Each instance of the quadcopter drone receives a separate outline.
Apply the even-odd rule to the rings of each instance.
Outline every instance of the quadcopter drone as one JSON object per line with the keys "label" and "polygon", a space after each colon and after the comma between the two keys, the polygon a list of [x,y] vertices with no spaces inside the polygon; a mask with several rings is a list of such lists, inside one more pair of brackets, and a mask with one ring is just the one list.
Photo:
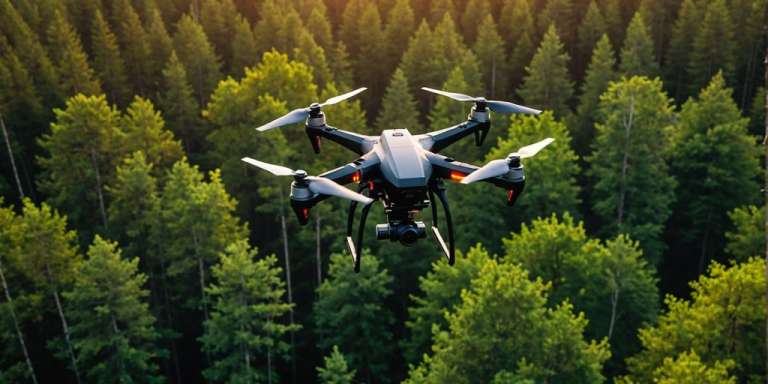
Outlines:
{"label": "quadcopter drone", "polygon": [[[533,156],[554,140],[549,138],[521,148],[504,159],[492,160],[480,168],[437,153],[460,139],[474,133],[476,146],[481,146],[490,128],[490,112],[538,114],[542,111],[503,101],[499,101],[422,87],[423,90],[464,102],[474,102],[466,121],[448,128],[424,134],[412,135],[405,127],[384,130],[379,136],[368,136],[342,130],[326,124],[326,117],[320,108],[346,100],[366,90],[362,88],[293,111],[258,128],[260,132],[287,125],[305,122],[305,130],[315,153],[320,153],[320,138],[327,138],[354,152],[360,156],[357,160],[317,176],[310,176],[304,171],[266,163],[247,157],[242,158],[243,162],[278,176],[293,176],[290,195],[291,205],[301,225],[307,224],[311,207],[331,196],[351,200],[347,222],[346,243],[353,260],[355,273],[359,271],[364,228],[372,203],[378,199],[382,202],[388,223],[376,224],[376,236],[378,240],[398,241],[406,246],[426,237],[426,225],[415,218],[422,210],[431,206],[432,216],[431,230],[439,246],[451,265],[455,262],[454,228],[443,181],[447,180],[468,184],[479,181],[488,182],[507,191],[506,197],[508,206],[512,206],[522,193],[525,183],[524,171],[521,159]],[[435,195],[442,205],[448,230],[448,246],[439,230]],[[363,205],[356,241],[352,239],[354,219],[358,203]],[[357,193],[341,185],[350,183],[358,183]]]}

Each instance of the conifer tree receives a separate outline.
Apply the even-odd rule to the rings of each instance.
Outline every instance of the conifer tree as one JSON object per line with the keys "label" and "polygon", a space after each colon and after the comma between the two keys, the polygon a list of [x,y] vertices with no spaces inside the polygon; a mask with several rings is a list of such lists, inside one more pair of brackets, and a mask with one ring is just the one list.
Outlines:
{"label": "conifer tree", "polygon": [[759,87],[755,93],[750,110],[750,125],[749,129],[750,133],[757,136],[764,135],[764,129],[766,110],[765,106],[766,94],[766,87]]}
{"label": "conifer tree", "polygon": [[376,129],[380,131],[385,129],[402,128],[406,128],[413,132],[417,132],[421,131],[421,127],[418,121],[418,114],[416,102],[411,93],[408,80],[402,70],[399,67],[394,73],[385,92],[384,97],[381,102],[381,106],[379,114],[376,120]]}
{"label": "conifer tree", "polygon": [[589,55],[593,52],[596,45],[603,35],[607,33],[606,23],[601,11],[595,0],[591,0],[589,4],[585,15],[578,28],[577,54],[575,58],[577,69],[576,73],[581,73],[587,65],[589,61]]}
{"label": "conifer tree", "polygon": [[655,57],[653,41],[645,24],[641,13],[637,12],[633,18],[627,29],[626,36],[620,54],[621,61],[619,70],[621,74],[628,77],[635,76],[644,76],[652,78],[658,75],[659,70],[657,61]]}
{"label": "conifer tree", "polygon": [[173,51],[173,44],[164,22],[159,11],[156,9],[152,11],[148,24],[147,31],[150,58],[151,58],[149,66],[151,74],[151,82],[150,82],[153,98],[153,100],[157,100],[158,94],[165,90],[163,80],[163,70]]}
{"label": "conifer tree", "polygon": [[745,262],[754,257],[759,257],[765,251],[764,222],[765,215],[764,208],[755,206],[747,206],[734,209],[729,215],[730,221],[734,229],[725,233],[727,241],[725,249],[726,253],[731,256],[735,262]]}
{"label": "conifer tree", "polygon": [[667,60],[671,65],[665,65],[665,82],[671,91],[673,96],[679,100],[686,100],[690,94],[694,94],[699,89],[689,92],[688,75],[688,69],[694,38],[697,34],[703,15],[703,10],[698,6],[694,0],[683,0],[672,30],[668,51],[666,53]]}
{"label": "conifer tree", "polygon": [[232,56],[232,44],[234,33],[235,21],[239,15],[232,0],[203,0],[200,5],[201,9],[199,21],[208,40],[216,54],[224,61],[223,68],[229,68],[229,60]]}
{"label": "conifer tree", "polygon": [[313,2],[313,6],[310,14],[307,20],[307,25],[313,26],[309,30],[317,44],[322,47],[326,53],[331,53],[334,48],[334,40],[331,25],[326,10],[325,4],[321,1]]}
{"label": "conifer tree", "polygon": [[249,22],[244,17],[239,17],[235,20],[234,35],[232,45],[232,49],[231,68],[230,72],[237,77],[242,77],[245,73],[245,68],[254,65],[257,61],[257,50],[255,38]]}
{"label": "conifer tree", "polygon": [[314,83],[323,85],[333,81],[332,73],[322,46],[318,45],[309,31],[304,28],[296,32],[297,36],[296,46],[293,50],[293,58],[306,64],[312,69]]}
{"label": "conifer tree", "polygon": [[662,90],[660,79],[652,80],[642,77],[633,77],[610,84],[608,90],[601,96],[598,121],[592,155],[586,159],[592,168],[587,172],[593,182],[593,190],[591,198],[593,210],[603,222],[602,233],[609,237],[623,232],[639,242],[651,265],[656,265],[665,246],[660,238],[664,225],[671,213],[671,205],[674,200],[675,179],[667,173],[666,153],[671,144],[670,127],[673,117],[671,101]]}
{"label": "conifer tree", "polygon": [[537,15],[536,20],[540,37],[547,33],[550,26],[554,25],[559,33],[568,50],[572,49],[575,36],[574,13],[574,7],[573,0],[547,0],[540,14]]}
{"label": "conifer tree", "polygon": [[[385,37],[380,16],[377,5],[372,2],[368,2],[363,11],[358,22],[358,30],[360,47],[358,51],[358,56],[354,57],[356,81],[360,84],[365,84],[371,88],[371,95],[380,95],[386,86],[386,78],[384,72],[385,68],[386,52]],[[367,110],[373,110],[379,98],[369,97],[366,107]]]}
{"label": "conifer tree", "polygon": [[286,333],[300,327],[283,324],[279,321],[293,306],[284,302],[284,284],[280,277],[281,269],[276,265],[277,259],[272,256],[256,261],[256,249],[251,249],[245,239],[231,243],[221,254],[219,262],[211,269],[216,282],[205,288],[212,304],[211,318],[204,323],[205,330],[203,336],[199,339],[205,351],[212,354],[214,360],[212,366],[204,370],[203,374],[206,379],[216,382],[246,382],[263,381],[270,373],[265,371],[272,368],[257,366],[269,354],[280,355],[288,351],[289,346],[281,340]]}
{"label": "conifer tree", "polygon": [[395,4],[388,14],[384,28],[384,39],[386,46],[386,56],[387,64],[385,73],[389,73],[397,67],[405,50],[408,46],[409,40],[416,28],[416,22],[414,13],[409,0],[397,0]]}
{"label": "conifer tree", "polygon": [[120,5],[122,16],[115,22],[122,27],[117,29],[119,38],[122,48],[122,56],[124,61],[130,64],[125,67],[129,82],[133,87],[132,94],[146,95],[151,84],[151,73],[150,66],[152,62],[151,56],[152,52],[149,41],[162,37],[153,36],[150,38],[142,24],[139,16],[127,0],[125,3]]}
{"label": "conifer tree", "polygon": [[359,376],[369,382],[375,377],[378,382],[389,382],[386,372],[390,362],[391,340],[390,326],[393,321],[392,315],[382,303],[391,293],[392,278],[386,269],[380,267],[380,263],[375,256],[366,252],[362,257],[361,268],[358,274],[349,273],[351,269],[351,259],[346,255],[332,254],[328,277],[317,289],[318,298],[314,304],[314,322],[319,347],[328,352],[335,344],[345,351],[351,366],[357,367]]}
{"label": "conifer tree", "polygon": [[568,103],[573,94],[574,85],[569,76],[567,65],[570,58],[568,54],[564,52],[564,47],[558,35],[554,25],[550,26],[530,64],[526,69],[527,74],[518,93],[528,105],[553,111],[557,117],[564,117],[569,111]]}
{"label": "conifer tree", "polygon": [[655,48],[654,56],[660,60],[668,44],[669,36],[673,20],[675,13],[679,4],[678,2],[670,2],[662,0],[641,0],[638,10],[638,12],[642,14]]}
{"label": "conifer tree", "polygon": [[47,32],[49,50],[51,57],[57,64],[57,70],[61,88],[66,95],[72,95],[80,93],[91,95],[99,94],[101,90],[100,84],[88,62],[87,56],[83,50],[79,37],[61,13],[57,12],[52,20]]}
{"label": "conifer tree", "polygon": [[460,20],[461,24],[462,35],[467,43],[472,44],[476,44],[479,38],[486,38],[478,30],[485,22],[487,17],[491,16],[491,7],[488,0],[470,0],[466,3],[464,11],[461,14]]}
{"label": "conifer tree", "polygon": [[176,32],[173,38],[175,52],[179,60],[184,66],[187,72],[187,78],[193,90],[199,105],[205,105],[210,95],[216,87],[221,77],[219,58],[214,51],[202,27],[189,15],[184,15],[178,23]]}
{"label": "conifer tree", "polygon": [[601,10],[605,20],[609,36],[613,45],[618,47],[623,42],[626,29],[626,24],[622,12],[622,6],[619,0],[601,0]]}
{"label": "conifer tree", "polygon": [[584,156],[590,152],[590,146],[594,138],[595,132],[594,126],[600,97],[608,87],[609,83],[617,78],[617,74],[614,68],[615,64],[614,52],[608,37],[605,33],[593,49],[591,61],[587,69],[579,100],[576,117],[575,125],[572,129],[574,138],[574,148],[579,155]]}
{"label": "conifer tree", "polygon": [[507,64],[507,57],[505,51],[504,42],[498,33],[496,25],[491,15],[487,14],[480,24],[477,31],[479,36],[473,47],[473,51],[480,61],[480,69],[483,75],[483,81],[485,88],[483,94],[489,97],[497,97],[501,95],[505,92],[509,82]]}
{"label": "conifer tree", "polygon": [[104,383],[140,381],[150,382],[163,382],[157,371],[157,365],[152,361],[162,354],[154,344],[159,337],[154,327],[155,319],[150,313],[148,305],[144,301],[149,293],[143,287],[147,280],[146,276],[138,271],[139,259],[123,260],[116,243],[106,241],[97,235],[88,251],[88,258],[79,270],[72,289],[64,293],[72,324],[71,330],[74,347],[78,354],[78,360],[84,370],[85,377],[91,382]]}
{"label": "conifer tree", "polygon": [[18,225],[18,250],[19,254],[24,256],[17,259],[16,264],[23,275],[33,283],[35,289],[53,298],[58,317],[61,325],[64,344],[62,357],[66,359],[75,376],[77,382],[80,383],[80,376],[74,347],[71,338],[71,334],[60,295],[72,284],[82,261],[75,242],[76,234],[66,228],[66,217],[60,215],[44,203],[39,207],[34,204],[28,198],[23,201],[23,213],[19,218]]}
{"label": "conifer tree", "polygon": [[340,86],[351,87],[353,83],[353,76],[348,52],[343,42],[340,41],[336,43],[333,52],[333,60],[330,61],[329,65],[334,76],[334,82]]}
{"label": "conifer tree", "polygon": [[722,71],[726,81],[733,78],[736,59],[734,48],[735,39],[733,26],[728,7],[724,0],[713,0],[707,4],[703,19],[693,41],[688,70],[690,77],[689,87],[692,93],[703,88],[718,71]]}
{"label": "conifer tree", "polygon": [[720,254],[724,244],[723,233],[727,230],[728,213],[737,207],[757,203],[759,187],[754,176],[760,173],[759,152],[754,139],[747,131],[748,120],[742,117],[736,104],[732,98],[732,90],[727,88],[722,73],[718,73],[706,88],[702,90],[697,100],[691,99],[685,103],[678,119],[678,132],[680,136],[671,162],[671,172],[678,181],[678,187],[676,193],[678,197],[674,217],[675,226],[685,247],[698,254],[700,272],[704,272],[706,264],[714,257]]}
{"label": "conifer tree", "polygon": [[116,36],[112,32],[109,26],[102,16],[101,12],[97,10],[94,19],[91,34],[91,44],[93,55],[93,67],[102,84],[106,95],[109,102],[120,105],[125,105],[129,99],[126,93],[129,89],[125,72],[124,62],[121,58]]}
{"label": "conifer tree", "polygon": [[187,71],[173,51],[163,72],[165,92],[160,95],[160,106],[168,122],[169,127],[174,134],[180,138],[185,148],[187,153],[193,153],[202,146],[203,141],[202,132],[203,124],[198,104],[194,97],[193,91],[188,81]]}
{"label": "conifer tree", "polygon": [[456,11],[454,3],[452,0],[434,0],[430,2],[430,6],[428,18],[429,24],[434,26],[443,21],[447,18],[451,19],[452,23],[456,23]]}
{"label": "conifer tree", "polygon": [[162,117],[150,101],[137,96],[127,108],[121,120],[121,128],[125,135],[124,140],[126,144],[125,153],[132,153],[140,149],[149,162],[157,167],[158,172],[162,172],[171,168],[173,164],[183,157],[183,152],[180,142],[175,139],[173,133],[165,128],[165,124]]}
{"label": "conifer tree", "polygon": [[[507,51],[513,52],[520,43],[523,37],[526,33],[532,45],[538,34],[535,29],[534,21],[531,12],[531,5],[529,0],[504,0],[499,21],[499,31],[501,35],[506,41]],[[523,65],[528,64],[527,59]]]}
{"label": "conifer tree", "polygon": [[360,23],[363,13],[368,6],[372,5],[370,0],[349,0],[344,8],[341,22],[339,28],[339,38],[345,45],[351,57],[355,58],[359,57],[359,53],[361,48],[361,34],[359,30]]}
{"label": "conifer tree", "polygon": [[349,369],[347,362],[343,354],[339,350],[338,346],[334,345],[330,355],[325,357],[324,358],[324,367],[317,367],[319,382],[323,384],[352,384],[357,369]]}

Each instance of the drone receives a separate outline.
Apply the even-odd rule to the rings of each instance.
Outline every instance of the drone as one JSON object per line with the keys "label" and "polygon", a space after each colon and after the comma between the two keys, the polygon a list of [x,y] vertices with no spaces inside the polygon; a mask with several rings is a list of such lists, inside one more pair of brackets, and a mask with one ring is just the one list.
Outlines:
{"label": "drone", "polygon": [[[455,261],[454,227],[445,189],[444,180],[468,184],[481,181],[490,183],[505,190],[507,205],[513,206],[523,191],[525,184],[524,168],[520,160],[534,156],[555,139],[549,138],[523,147],[503,159],[493,160],[481,167],[457,161],[438,152],[465,137],[473,134],[477,146],[481,146],[490,129],[490,111],[501,113],[518,113],[539,115],[541,111],[509,102],[493,100],[424,87],[420,89],[459,101],[474,103],[465,122],[443,129],[423,134],[411,134],[406,127],[383,130],[379,136],[369,136],[342,130],[327,124],[322,107],[342,102],[366,90],[364,87],[329,99],[322,103],[313,103],[309,107],[296,109],[258,128],[262,132],[283,126],[304,122],[306,132],[315,154],[320,152],[321,138],[328,139],[357,154],[359,158],[348,164],[313,177],[303,170],[295,170],[246,157],[240,159],[249,165],[277,176],[292,176],[290,204],[301,225],[308,224],[310,209],[321,201],[333,196],[350,200],[346,232],[346,244],[353,260],[354,271],[359,272],[364,229],[369,211],[374,201],[381,201],[388,222],[376,225],[376,240],[388,240],[408,246],[427,236],[426,225],[416,219],[422,210],[431,207],[432,215],[431,230],[438,245],[451,266]],[[442,205],[448,233],[448,246],[438,228],[437,200]],[[359,203],[362,207],[356,240],[352,238],[355,215]],[[356,183],[358,187],[356,192],[342,185]]]}

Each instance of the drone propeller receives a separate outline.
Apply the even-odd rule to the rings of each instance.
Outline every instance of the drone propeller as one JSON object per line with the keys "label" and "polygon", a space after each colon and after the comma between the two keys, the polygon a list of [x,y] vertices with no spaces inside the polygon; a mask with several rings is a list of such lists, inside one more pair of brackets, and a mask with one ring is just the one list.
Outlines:
{"label": "drone propeller", "polygon": [[448,97],[455,100],[466,102],[473,102],[487,105],[492,111],[502,113],[519,113],[539,115],[542,111],[531,108],[504,101],[492,100],[487,100],[482,97],[474,97],[458,93],[444,91],[425,87],[420,89],[433,93]]}
{"label": "drone propeller", "polygon": [[295,109],[285,115],[257,128],[257,130],[261,132],[283,126],[302,122],[306,120],[306,118],[310,116],[310,112],[314,109],[318,110],[324,106],[336,104],[352,97],[366,90],[368,88],[362,87],[344,94],[329,98],[325,102],[318,104],[319,103],[314,103],[308,107],[304,108]]}
{"label": "drone propeller", "polygon": [[358,202],[367,205],[373,202],[373,199],[352,191],[327,178],[315,176],[308,176],[304,170],[293,170],[286,167],[263,162],[247,157],[240,159],[246,163],[257,168],[267,171],[277,176],[293,176],[297,182],[306,183],[310,191],[316,194],[334,196]]}
{"label": "drone propeller", "polygon": [[467,184],[491,178],[505,175],[510,172],[510,163],[515,159],[519,160],[520,159],[532,157],[555,140],[551,138],[547,138],[538,142],[521,148],[516,152],[510,154],[506,159],[492,160],[482,167],[471,173],[462,179],[461,184]]}

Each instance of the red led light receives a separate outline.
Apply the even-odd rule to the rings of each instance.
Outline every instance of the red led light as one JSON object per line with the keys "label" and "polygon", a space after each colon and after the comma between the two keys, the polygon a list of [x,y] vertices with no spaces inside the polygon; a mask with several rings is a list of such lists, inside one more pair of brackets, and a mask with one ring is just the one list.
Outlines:
{"label": "red led light", "polygon": [[368,183],[368,187],[370,191],[373,191],[374,189],[374,185],[373,181],[369,181]]}
{"label": "red led light", "polygon": [[352,175],[352,181],[355,182],[359,182],[361,178],[361,174],[359,170]]}
{"label": "red led light", "polygon": [[303,208],[302,211],[302,213],[305,219],[307,219],[309,215],[309,208]]}
{"label": "red led light", "polygon": [[454,181],[461,181],[465,176],[466,175],[462,173],[457,171],[451,171],[450,176],[451,180]]}
{"label": "red led light", "polygon": [[512,201],[514,196],[514,190],[508,190],[507,193],[507,197],[508,201]]}

